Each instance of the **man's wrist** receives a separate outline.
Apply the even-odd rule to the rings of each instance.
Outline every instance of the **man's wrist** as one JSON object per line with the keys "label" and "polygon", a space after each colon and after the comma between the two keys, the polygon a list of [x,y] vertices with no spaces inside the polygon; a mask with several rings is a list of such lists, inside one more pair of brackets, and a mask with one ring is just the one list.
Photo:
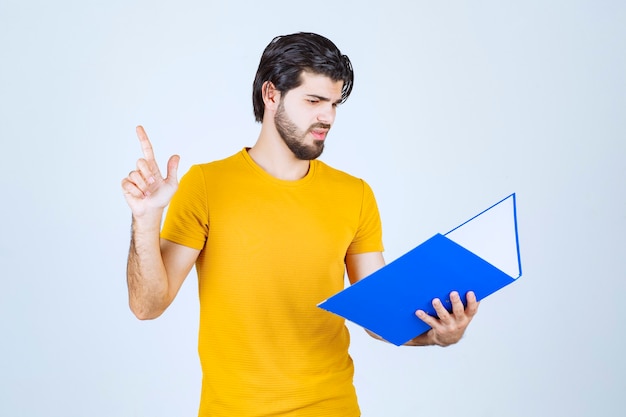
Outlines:
{"label": "man's wrist", "polygon": [[163,209],[156,209],[152,210],[146,211],[139,215],[132,213],[132,222],[131,227],[133,232],[148,232],[156,230],[160,233],[160,229],[163,215]]}

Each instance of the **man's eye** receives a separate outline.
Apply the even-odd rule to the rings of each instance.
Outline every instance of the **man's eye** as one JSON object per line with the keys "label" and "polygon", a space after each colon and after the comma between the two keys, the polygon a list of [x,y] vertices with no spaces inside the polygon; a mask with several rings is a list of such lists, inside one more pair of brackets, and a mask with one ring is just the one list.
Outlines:
{"label": "man's eye", "polygon": [[315,104],[319,102],[319,100],[311,99],[309,99],[308,102],[312,104]]}

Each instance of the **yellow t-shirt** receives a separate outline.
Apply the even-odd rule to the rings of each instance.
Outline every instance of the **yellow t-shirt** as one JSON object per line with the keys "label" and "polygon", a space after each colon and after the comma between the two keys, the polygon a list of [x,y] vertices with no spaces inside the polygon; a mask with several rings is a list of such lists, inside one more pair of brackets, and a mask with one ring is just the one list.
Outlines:
{"label": "yellow t-shirt", "polygon": [[380,218],[372,191],[365,182],[317,161],[311,161],[309,172],[299,181],[285,181],[274,178],[257,165],[244,150],[224,160],[193,166],[183,178],[169,208],[161,236],[168,240],[201,250],[196,266],[198,272],[200,305],[199,353],[203,374],[200,416],[223,417],[282,416],[348,417],[360,415],[353,383],[353,363],[348,353],[349,335],[343,319],[319,308],[317,304],[344,288],[345,255],[383,250]]}

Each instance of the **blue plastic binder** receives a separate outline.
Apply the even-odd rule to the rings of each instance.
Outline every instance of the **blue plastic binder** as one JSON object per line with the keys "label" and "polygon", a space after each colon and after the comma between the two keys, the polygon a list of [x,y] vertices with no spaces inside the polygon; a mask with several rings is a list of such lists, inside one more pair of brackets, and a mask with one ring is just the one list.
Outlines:
{"label": "blue plastic binder", "polygon": [[419,308],[431,315],[437,316],[431,301],[438,297],[451,312],[449,294],[453,291],[458,291],[465,305],[465,293],[473,290],[478,300],[482,299],[511,283],[522,275],[518,236],[515,193],[507,197],[446,234],[437,234],[379,270],[319,304],[319,307],[341,316],[373,332],[396,345],[401,345],[431,328],[414,314]]}

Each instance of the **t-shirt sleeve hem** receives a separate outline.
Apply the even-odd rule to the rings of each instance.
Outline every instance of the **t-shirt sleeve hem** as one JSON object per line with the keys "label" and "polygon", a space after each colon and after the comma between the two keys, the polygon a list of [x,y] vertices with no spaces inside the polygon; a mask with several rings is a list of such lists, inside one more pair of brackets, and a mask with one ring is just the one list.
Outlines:
{"label": "t-shirt sleeve hem", "polygon": [[192,249],[201,250],[205,247],[205,242],[201,240],[194,239],[190,239],[189,236],[184,236],[176,233],[166,232],[162,232],[160,235],[161,238],[172,242],[181,245],[192,248]]}
{"label": "t-shirt sleeve hem", "polygon": [[349,248],[346,254],[349,255],[359,254],[373,252],[384,252],[384,246],[381,244],[373,245],[369,244],[371,245],[354,245]]}

